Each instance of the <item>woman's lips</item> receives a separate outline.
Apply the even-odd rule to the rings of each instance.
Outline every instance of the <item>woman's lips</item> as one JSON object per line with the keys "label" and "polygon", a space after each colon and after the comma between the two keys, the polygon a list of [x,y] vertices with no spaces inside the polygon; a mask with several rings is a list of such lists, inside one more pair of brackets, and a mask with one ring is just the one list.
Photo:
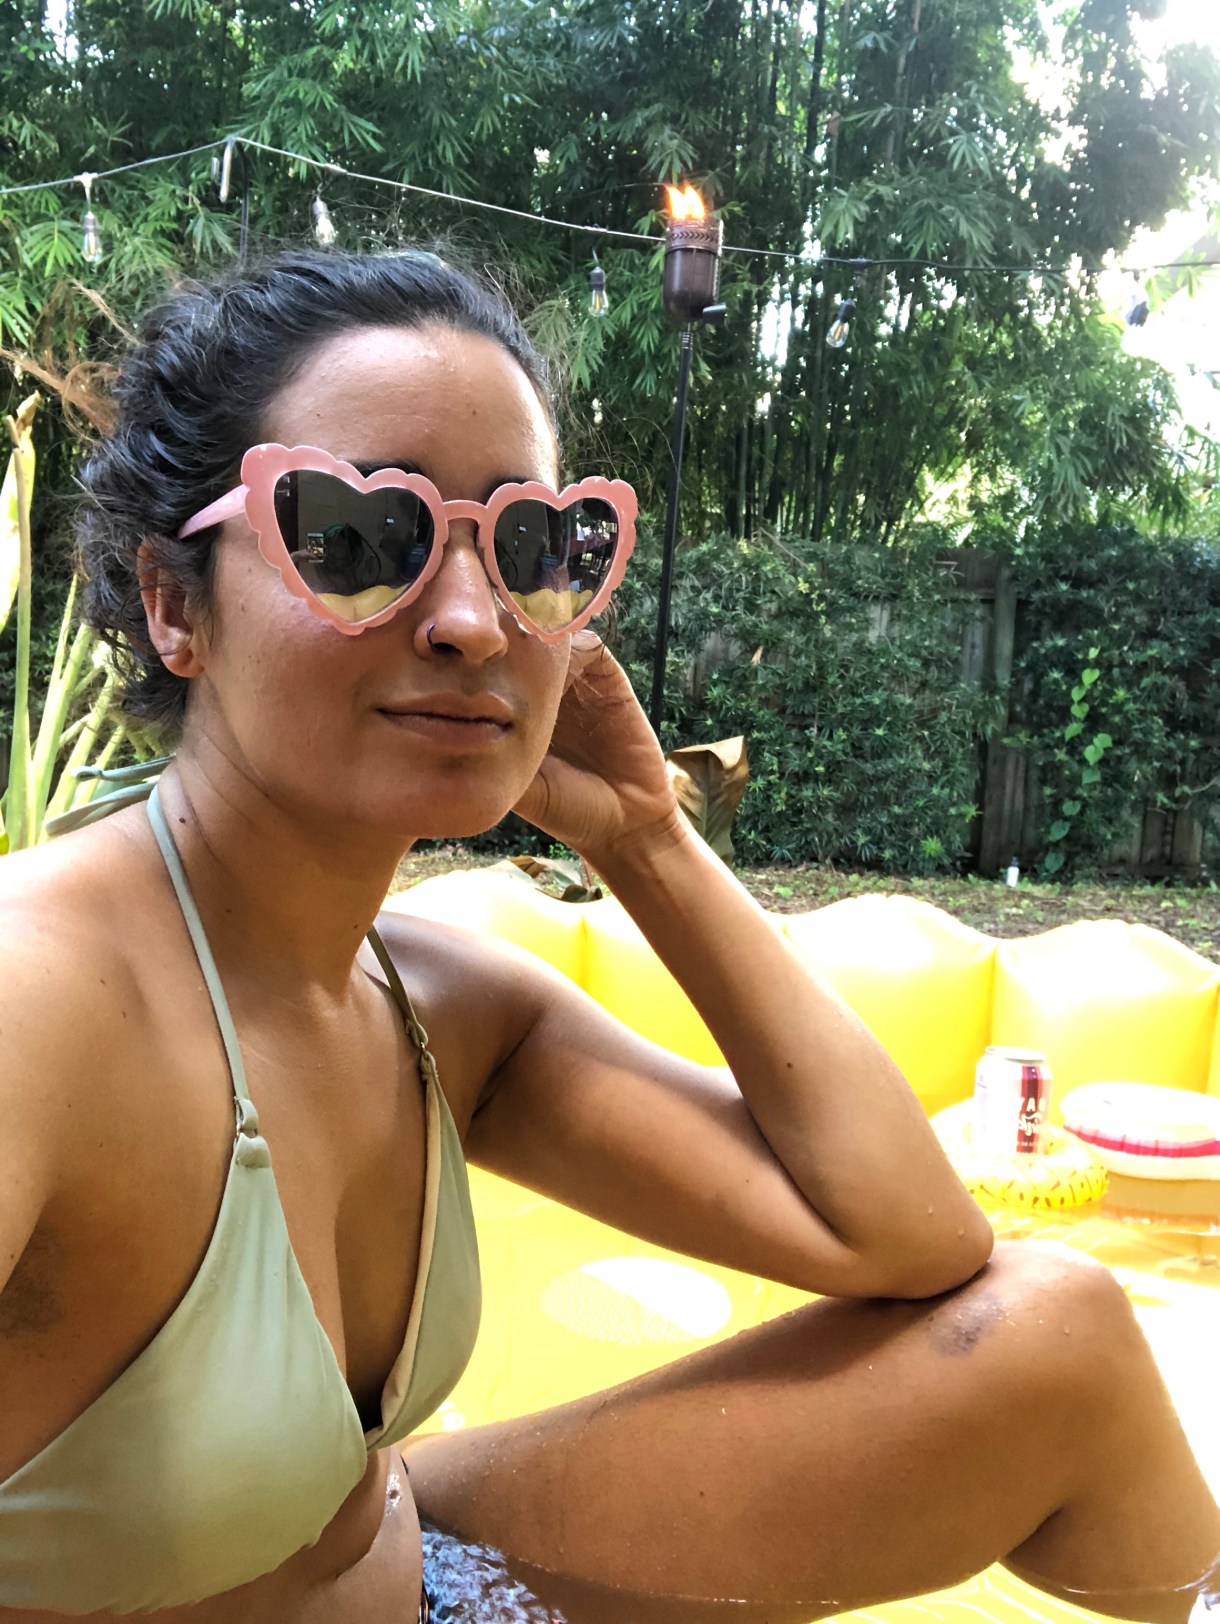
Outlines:
{"label": "woman's lips", "polygon": [[452,747],[469,748],[494,744],[504,739],[510,731],[510,724],[487,717],[463,717],[419,710],[407,711],[394,711],[382,710],[380,714],[395,726],[435,743]]}

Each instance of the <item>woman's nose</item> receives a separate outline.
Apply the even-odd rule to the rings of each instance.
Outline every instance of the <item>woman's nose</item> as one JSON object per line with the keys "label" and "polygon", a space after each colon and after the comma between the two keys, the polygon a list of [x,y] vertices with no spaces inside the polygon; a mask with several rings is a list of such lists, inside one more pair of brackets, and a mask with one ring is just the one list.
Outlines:
{"label": "woman's nose", "polygon": [[434,657],[438,652],[455,651],[476,664],[502,656],[508,648],[507,615],[500,609],[474,539],[473,526],[465,520],[452,526],[445,542],[439,567],[420,598],[414,636],[417,650],[423,657]]}

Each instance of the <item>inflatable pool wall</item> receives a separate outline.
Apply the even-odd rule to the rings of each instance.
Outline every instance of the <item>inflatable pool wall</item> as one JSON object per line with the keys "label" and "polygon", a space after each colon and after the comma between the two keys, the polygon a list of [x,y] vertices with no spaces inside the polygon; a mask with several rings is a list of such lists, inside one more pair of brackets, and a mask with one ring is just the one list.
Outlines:
{"label": "inflatable pool wall", "polygon": [[[1055,1096],[1107,1074],[1220,1092],[1215,1031],[1220,970],[1156,932],[1118,924],[1076,925],[1019,941],[999,942],[914,899],[867,896],[798,916],[772,916],[775,930],[785,933],[876,1032],[932,1114],[970,1095],[976,1059],[990,1041],[1044,1048],[1055,1071]],[[630,1379],[678,1355],[760,1323],[806,1300],[791,1288],[674,1256],[475,1168],[471,1184],[483,1268],[484,1314],[478,1344],[463,1379],[424,1429],[453,1429],[526,1413]],[[390,908],[487,932],[532,951],[582,986],[630,1026],[676,1051],[708,1063],[722,1058],[701,1020],[618,903],[562,904],[510,874],[481,871],[441,876],[393,899]],[[1101,1624],[1097,1616],[1036,1591],[999,1566],[938,1594],[839,1616],[838,1624]],[[1197,1326],[1183,1315],[1186,1296],[1206,1307],[1214,1293],[1176,1287],[1171,1346],[1215,1347],[1215,1317],[1204,1314]],[[1188,1407],[1196,1430],[1210,1425],[1214,1361],[1202,1359]],[[1170,1286],[1159,1279],[1140,1287],[1136,1302],[1169,1302]]]}
{"label": "inflatable pool wall", "polygon": [[[772,916],[773,922],[830,982],[894,1057],[930,1115],[971,1095],[976,1061],[988,1044],[1020,1045],[1045,1051],[1053,1074],[1052,1119],[1061,1120],[1058,1103],[1066,1092],[1087,1082],[1112,1080],[1153,1083],[1220,1095],[1220,1043],[1217,1039],[1220,968],[1157,930],[1113,921],[1077,923],[1025,938],[999,940],[960,923],[931,905],[909,897],[866,895],[803,914]],[[434,878],[390,899],[389,908],[488,932],[527,949],[565,973],[632,1029],[692,1059],[717,1065],[723,1060],[703,1021],[620,905],[611,898],[591,904],[562,903],[503,871],[465,871]]]}

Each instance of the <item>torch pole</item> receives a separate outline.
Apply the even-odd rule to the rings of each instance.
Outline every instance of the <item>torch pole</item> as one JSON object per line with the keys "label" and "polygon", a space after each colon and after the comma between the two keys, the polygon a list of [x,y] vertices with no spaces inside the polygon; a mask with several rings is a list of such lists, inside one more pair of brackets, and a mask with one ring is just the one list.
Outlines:
{"label": "torch pole", "polygon": [[649,713],[652,727],[659,739],[663,707],[674,555],[676,541],[689,381],[693,350],[693,327],[687,324],[681,334],[679,367],[671,448],[671,462],[668,479],[666,521],[664,534],[652,687]]}

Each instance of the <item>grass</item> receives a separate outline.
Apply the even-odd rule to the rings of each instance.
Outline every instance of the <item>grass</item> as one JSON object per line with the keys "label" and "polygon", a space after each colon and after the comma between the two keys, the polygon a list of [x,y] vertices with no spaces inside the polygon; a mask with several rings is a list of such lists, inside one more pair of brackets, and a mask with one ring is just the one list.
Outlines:
{"label": "grass", "polygon": [[[1054,885],[1021,881],[1017,888],[972,876],[917,878],[845,871],[814,865],[738,868],[738,877],[762,905],[777,913],[805,912],[848,897],[864,894],[906,894],[927,901],[973,927],[998,937],[1016,937],[1039,933],[1080,919],[1114,919],[1154,926],[1207,958],[1220,962],[1220,888],[1155,885],[1117,881]],[[402,889],[438,873],[491,865],[496,857],[473,855],[458,843],[427,847],[411,854],[401,863],[394,889]]]}

